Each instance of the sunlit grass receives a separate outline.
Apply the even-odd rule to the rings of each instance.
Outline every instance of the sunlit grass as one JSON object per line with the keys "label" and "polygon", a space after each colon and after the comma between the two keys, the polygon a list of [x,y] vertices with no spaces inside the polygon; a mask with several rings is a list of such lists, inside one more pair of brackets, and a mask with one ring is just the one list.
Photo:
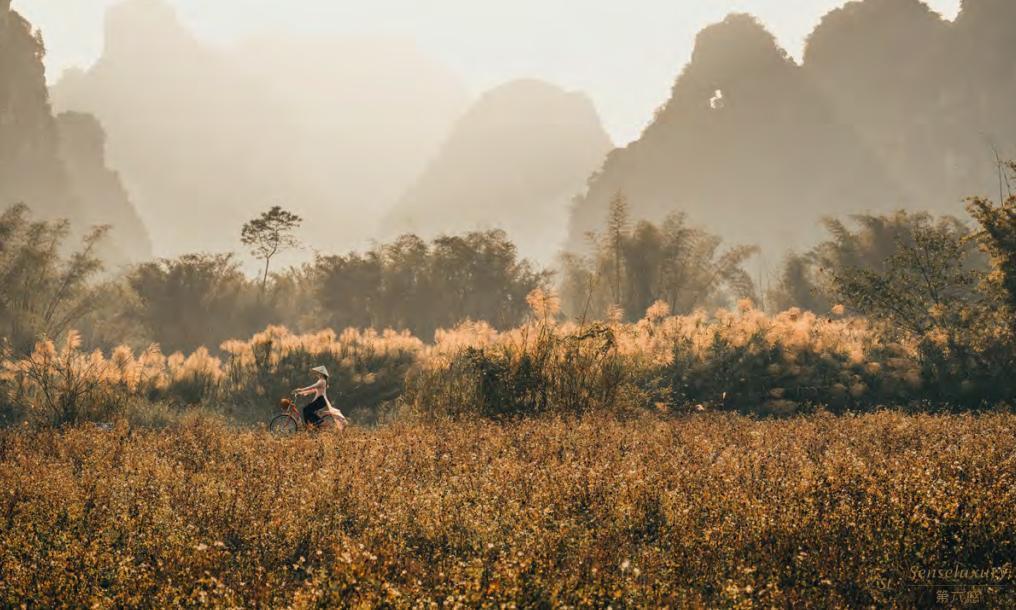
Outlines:
{"label": "sunlit grass", "polygon": [[[479,412],[479,401],[512,402],[512,397],[476,394],[505,386],[547,387],[541,411],[580,413],[592,409],[661,408],[680,411],[693,405],[786,415],[820,404],[837,411],[924,400],[924,372],[915,346],[890,341],[862,318],[824,317],[794,309],[770,315],[745,302],[734,309],[672,317],[664,304],[653,305],[641,321],[629,324],[615,320],[583,325],[557,320],[557,298],[538,291],[529,297],[533,313],[527,324],[501,332],[483,322],[466,322],[455,328],[438,331],[431,344],[403,332],[348,329],[299,335],[275,325],[249,339],[225,341],[216,354],[203,347],[190,354],[163,355],[156,345],[138,354],[123,346],[107,354],[83,351],[74,333],[60,346],[43,339],[30,356],[0,362],[0,379],[7,401],[45,420],[72,421],[112,416],[128,399],[165,400],[179,404],[226,403],[250,410],[262,409],[307,380],[309,368],[324,364],[333,372],[333,399],[345,408],[375,414],[381,404],[401,401],[424,415]],[[525,415],[528,405],[503,405],[507,412]]]}

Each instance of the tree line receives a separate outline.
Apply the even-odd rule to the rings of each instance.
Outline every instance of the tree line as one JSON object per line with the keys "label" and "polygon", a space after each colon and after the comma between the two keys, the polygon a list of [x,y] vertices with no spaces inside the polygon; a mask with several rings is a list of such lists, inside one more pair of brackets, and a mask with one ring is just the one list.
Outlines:
{"label": "tree line", "polygon": [[346,327],[406,330],[428,342],[439,328],[450,328],[465,320],[484,321],[499,329],[516,327],[531,313],[526,297],[537,288],[561,294],[561,317],[586,322],[614,317],[634,322],[659,301],[675,314],[729,306],[744,298],[775,312],[795,307],[826,315],[843,312],[870,318],[895,336],[916,340],[948,328],[954,349],[974,353],[998,327],[1015,336],[1012,312],[1016,310],[1016,203],[1004,190],[999,202],[975,198],[968,205],[973,223],[919,212],[826,219],[827,238],[806,253],[788,255],[771,287],[754,281],[745,267],[756,251],[751,246],[725,246],[718,236],[690,225],[683,215],[672,215],[659,222],[631,219],[625,195],[616,196],[601,231],[589,235],[587,250],[563,254],[557,271],[541,269],[521,257],[504,232],[496,230],[445,236],[428,241],[410,234],[361,252],[317,255],[311,263],[276,270],[271,267],[278,253],[299,245],[300,218],[277,206],[242,227],[241,240],[264,266],[256,279],[246,276],[237,253],[199,253],[141,263],[113,276],[104,271],[96,249],[106,230],[98,227],[72,248],[67,223],[33,219],[30,209],[18,204],[0,214],[0,334],[7,349],[26,352],[40,336],[57,338],[74,327],[88,345],[107,349],[122,343],[140,348],[158,342],[167,353],[205,346],[215,349],[226,339],[250,336],[272,323],[301,331]]}
{"label": "tree line", "polygon": [[271,324],[284,324],[296,330],[357,327],[408,330],[421,338],[430,339],[438,328],[449,328],[466,319],[487,321],[499,329],[520,324],[528,310],[525,297],[535,289],[548,286],[551,275],[518,256],[517,250],[502,231],[473,232],[426,241],[409,234],[365,252],[316,256],[312,263],[272,271],[271,262],[281,251],[295,246],[300,219],[277,207],[244,226],[243,241],[264,266],[257,279],[246,276],[237,253],[195,253],[135,265],[110,277],[95,250],[106,229],[98,228],[75,248],[70,244],[68,223],[34,219],[26,205],[15,205],[0,215],[0,339],[8,349],[26,353],[40,337],[58,338],[74,327],[87,345],[107,349],[122,343],[140,348],[155,342],[167,352],[189,351],[204,345],[214,349],[226,339],[249,336]]}

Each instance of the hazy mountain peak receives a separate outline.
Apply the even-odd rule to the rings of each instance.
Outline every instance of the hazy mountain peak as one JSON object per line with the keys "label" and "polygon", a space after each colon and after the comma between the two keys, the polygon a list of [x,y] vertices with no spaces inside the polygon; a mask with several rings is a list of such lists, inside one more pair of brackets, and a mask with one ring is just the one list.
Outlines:
{"label": "hazy mountain peak", "polygon": [[495,103],[505,100],[513,99],[521,103],[537,103],[567,96],[588,100],[587,96],[580,92],[569,92],[554,84],[544,80],[535,78],[518,78],[494,87],[483,93],[475,108],[487,103]]}
{"label": "hazy mountain peak", "polygon": [[193,46],[196,42],[190,33],[181,22],[174,7],[165,0],[126,0],[112,6],[107,10],[105,22],[105,42],[103,58],[107,60],[115,60],[121,58],[130,58],[141,49],[153,49],[160,48],[178,50],[182,47]]}
{"label": "hazy mountain peak", "polygon": [[774,254],[789,246],[806,247],[813,238],[819,216],[919,206],[957,214],[964,196],[984,192],[996,170],[991,147],[996,142],[1005,157],[1014,133],[1010,101],[1016,84],[1016,29],[1016,3],[1011,0],[967,0],[955,22],[950,22],[918,0],[862,0],[830,12],[810,36],[802,66],[790,61],[762,25],[747,15],[735,15],[700,32],[692,59],[674,85],[672,96],[637,142],[610,155],[603,170],[591,179],[589,193],[577,204],[572,220],[571,244],[578,248],[586,231],[601,228],[609,200],[620,190],[627,194],[634,216],[654,218],[680,211],[737,241],[758,244]]}
{"label": "hazy mountain peak", "polygon": [[698,66],[709,71],[722,72],[734,69],[740,70],[750,65],[792,62],[788,54],[761,22],[752,15],[735,13],[728,16],[721,22],[704,28],[697,36],[690,65]]}
{"label": "hazy mountain peak", "polygon": [[84,208],[80,215],[85,222],[92,224],[111,224],[114,228],[114,241],[103,246],[103,254],[106,259],[118,262],[140,262],[151,257],[152,249],[148,231],[138,214],[121,182],[119,175],[107,166],[105,147],[107,136],[101,124],[94,116],[84,113],[66,112],[56,117],[60,138],[60,149],[76,198]]}
{"label": "hazy mountain peak", "polygon": [[[928,36],[944,30],[947,24],[943,17],[920,0],[861,0],[850,2],[826,14],[808,38],[804,58],[805,65],[813,61],[822,61],[826,57],[839,57],[848,63],[851,59],[841,52],[842,45],[848,44],[860,47],[867,45],[879,48],[879,52],[885,51],[882,45],[895,43],[894,50],[907,55],[906,46],[913,43],[912,36]],[[883,57],[887,61],[893,58]]]}
{"label": "hazy mountain peak", "polygon": [[114,227],[110,238],[102,246],[108,262],[114,264],[140,260],[151,255],[146,232],[117,176],[106,167],[103,129],[94,118],[86,115],[64,115],[54,119],[49,102],[42,61],[43,48],[30,23],[16,13],[8,12],[9,3],[3,2],[0,14],[0,183],[0,211],[16,201],[26,203],[37,218],[63,218],[70,221],[71,229],[77,237],[96,224],[109,224]]}
{"label": "hazy mountain peak", "polygon": [[958,31],[967,32],[973,38],[977,38],[970,43],[986,47],[986,52],[995,54],[997,59],[1005,58],[1007,61],[1011,56],[1012,43],[1016,42],[1016,28],[1013,27],[1016,22],[1016,0],[965,0],[955,21]]}
{"label": "hazy mountain peak", "polygon": [[690,113],[697,113],[716,119],[726,115],[709,111],[723,109],[730,110],[731,105],[743,107],[743,103],[760,95],[781,96],[790,92],[776,84],[792,78],[798,67],[769,31],[753,16],[745,14],[731,14],[721,22],[707,27],[698,34],[691,59],[674,84],[672,95],[642,137],[652,139],[668,133],[676,137],[679,133],[660,127],[677,117]]}
{"label": "hazy mountain peak", "polygon": [[[583,92],[567,91],[556,85],[542,80],[528,78],[513,80],[495,87],[482,94],[460,121],[460,126],[474,121],[483,123],[490,127],[504,122],[509,125],[538,123],[546,119],[556,122],[573,122],[585,127],[600,124],[600,118],[590,97]],[[459,129],[452,135],[465,133],[466,129]]]}
{"label": "hazy mountain peak", "polygon": [[[569,244],[580,249],[588,232],[602,230],[610,200],[619,192],[626,194],[634,219],[660,220],[672,212],[686,212],[693,224],[701,224],[738,243],[756,244],[773,254],[787,247],[807,246],[817,232],[817,221],[824,214],[877,208],[896,203],[898,192],[856,135],[852,126],[841,121],[811,79],[784,51],[762,24],[749,15],[737,14],[700,32],[691,61],[677,79],[670,99],[638,141],[610,156],[602,171],[591,178],[589,191],[574,209]],[[864,175],[864,182],[852,177]]]}
{"label": "hazy mountain peak", "polygon": [[246,220],[276,203],[314,221],[307,222],[301,233],[309,247],[332,250],[361,246],[374,236],[376,222],[421,171],[467,103],[466,91],[454,74],[403,40],[324,36],[262,35],[229,49],[212,46],[192,34],[165,0],[127,0],[108,10],[105,54],[85,72],[70,72],[52,89],[58,109],[94,113],[108,130],[108,159],[120,172],[147,224],[160,230],[153,233],[157,255],[171,256],[190,251],[238,249],[239,229]]}
{"label": "hazy mountain peak", "polygon": [[1016,5],[1010,0],[963,0],[961,4],[960,17],[967,17],[996,14],[1011,14],[1016,12]]}
{"label": "hazy mountain peak", "polygon": [[585,94],[566,91],[555,85],[535,79],[520,79],[503,84],[484,93],[457,123],[436,158],[390,216],[390,233],[409,231],[425,236],[496,228],[505,229],[524,255],[546,261],[552,258],[564,241],[570,200],[584,191],[586,178],[597,169],[612,146],[592,102]]}

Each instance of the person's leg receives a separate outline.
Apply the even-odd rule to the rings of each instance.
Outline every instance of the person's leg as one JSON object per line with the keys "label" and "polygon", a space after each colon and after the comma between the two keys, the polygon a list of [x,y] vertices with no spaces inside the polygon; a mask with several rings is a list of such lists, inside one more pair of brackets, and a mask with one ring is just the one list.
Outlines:
{"label": "person's leg", "polygon": [[305,422],[309,425],[318,426],[321,422],[321,418],[315,413],[324,406],[324,401],[322,397],[317,398],[303,409],[303,415]]}

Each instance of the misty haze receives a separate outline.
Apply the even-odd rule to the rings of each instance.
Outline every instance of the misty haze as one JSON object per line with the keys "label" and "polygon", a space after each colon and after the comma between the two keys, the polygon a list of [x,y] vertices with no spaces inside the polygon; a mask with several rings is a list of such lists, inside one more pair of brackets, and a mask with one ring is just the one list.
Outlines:
{"label": "misty haze", "polygon": [[1016,604],[1012,470],[1016,354],[1016,3],[1012,0],[749,0],[519,1],[0,0],[0,524],[0,607],[249,607],[1009,607]]}

